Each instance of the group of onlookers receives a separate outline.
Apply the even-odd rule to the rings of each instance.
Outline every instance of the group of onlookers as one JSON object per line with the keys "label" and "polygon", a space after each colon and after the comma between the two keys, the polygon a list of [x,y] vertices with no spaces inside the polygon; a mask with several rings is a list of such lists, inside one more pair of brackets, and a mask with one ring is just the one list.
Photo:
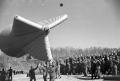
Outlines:
{"label": "group of onlookers", "polygon": [[0,72],[0,81],[2,81],[11,80],[12,81],[12,74],[13,71],[11,67],[10,68],[10,69],[6,71],[5,71],[4,67]]}
{"label": "group of onlookers", "polygon": [[32,65],[30,71],[29,69],[29,74],[26,75],[30,77],[30,81],[34,80],[35,81],[36,81],[35,72],[36,69],[39,68],[39,72],[43,74],[43,77],[44,81],[47,81],[49,76],[49,81],[55,81],[56,78],[61,78],[60,73],[60,65],[56,62],[54,61],[50,62],[52,61],[47,61],[45,62],[38,67],[38,64],[37,67],[33,68]]}
{"label": "group of onlookers", "polygon": [[62,62],[60,64],[60,70],[61,74],[73,75],[77,75],[84,74],[84,76],[92,75],[91,76],[92,80],[94,78],[100,78],[102,74],[103,75],[116,75],[120,74],[120,56],[119,56],[116,54],[111,54],[110,55],[106,55],[98,56],[100,55],[96,56],[98,55],[91,56],[87,56],[75,57],[69,57],[66,59],[62,60]]}
{"label": "group of onlookers", "polygon": [[58,59],[51,63],[49,62],[43,62],[43,64],[41,64],[38,68],[38,66],[35,68],[31,67],[30,71],[29,72],[30,81],[34,80],[35,81],[36,81],[35,74],[35,69],[39,68],[40,73],[44,74],[43,75],[43,77],[44,81],[47,81],[48,78],[47,78],[49,75],[50,81],[54,81],[57,78],[61,78],[61,75],[78,75],[91,76],[91,79],[101,78],[102,75],[116,75],[120,74],[120,56],[119,56],[116,54],[111,54],[109,55],[103,55],[99,56],[101,55],[96,56],[98,55],[89,56],[73,57],[69,57],[65,59],[60,60]]}
{"label": "group of onlookers", "polygon": [[13,75],[19,74],[23,74],[25,72],[21,71],[19,71],[13,70],[11,67],[7,70],[6,70],[3,68],[0,72],[0,81],[4,81],[8,80],[12,81],[12,75],[15,74]]}
{"label": "group of onlookers", "polygon": [[[47,62],[43,62],[40,66],[36,65],[38,66],[34,68],[35,67],[31,66],[28,74],[27,73],[27,77],[31,78],[30,79],[30,81],[34,81],[32,80],[36,81],[35,70],[39,69],[39,73],[42,73],[43,75],[43,77],[44,81],[47,81],[48,80],[48,76],[50,81],[54,81],[56,78],[60,78],[60,64],[56,63],[58,62],[52,61],[53,62],[49,61],[45,61]],[[3,68],[0,72],[0,81],[4,81],[8,80],[12,81],[12,75],[15,74],[13,75],[19,74],[23,74],[23,71],[17,71],[13,70],[11,67],[7,70],[6,70]],[[58,70],[59,68],[59,72]]]}
{"label": "group of onlookers", "polygon": [[[31,65],[31,67],[28,74],[26,75],[30,77],[30,81],[34,80],[35,81],[36,81],[35,72],[35,71],[38,67],[40,73],[44,74],[43,75],[43,77],[44,81],[47,81],[49,75],[49,77],[50,81],[54,81],[57,78],[61,78],[61,75],[78,75],[91,76],[91,79],[97,78],[101,78],[102,75],[119,75],[120,73],[120,56],[117,54],[111,54],[107,55],[97,55],[87,56],[69,57],[65,59],[60,60],[60,59],[55,60],[51,62],[51,61],[42,62],[41,65],[39,62],[39,67],[37,64],[37,67],[33,68]],[[10,80],[12,80],[12,73],[16,74],[20,73],[23,74],[23,71],[18,71],[18,72],[14,70],[13,71],[11,67],[10,68],[10,69],[6,71],[3,68],[0,72],[0,80],[5,81],[6,77]]]}

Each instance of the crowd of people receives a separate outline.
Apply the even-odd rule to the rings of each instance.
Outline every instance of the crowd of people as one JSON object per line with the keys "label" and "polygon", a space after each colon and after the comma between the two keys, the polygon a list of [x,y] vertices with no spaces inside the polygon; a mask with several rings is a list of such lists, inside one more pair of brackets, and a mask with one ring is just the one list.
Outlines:
{"label": "crowd of people", "polygon": [[79,75],[84,74],[82,75],[87,76],[91,75],[92,80],[94,78],[99,78],[103,75],[116,75],[120,74],[120,56],[116,54],[113,54],[113,53],[109,55],[104,55],[98,56],[100,55],[96,56],[98,55],[91,56],[87,56],[75,57],[69,57],[63,60],[64,61],[60,63],[60,73],[63,75]]}
{"label": "crowd of people", "polygon": [[7,71],[3,68],[0,72],[0,79],[1,81],[5,81],[7,79],[12,81],[12,77],[13,69],[10,67]]}
{"label": "crowd of people", "polygon": [[[47,61],[42,63],[41,65],[38,67],[38,64],[37,67],[34,68],[31,66],[31,69],[29,70],[29,73],[27,74],[27,77],[30,77],[30,81],[31,81],[33,80],[36,81],[35,72],[36,69],[39,68],[39,72],[43,74],[43,79],[44,79],[44,81],[47,81],[48,77],[49,77],[49,81],[55,81],[55,79],[59,77],[60,78],[60,70],[58,64],[55,61]],[[59,71],[58,70],[59,69]],[[59,73],[58,73],[59,72]],[[59,76],[58,76],[59,75]]]}
{"label": "crowd of people", "polygon": [[4,81],[8,80],[12,81],[12,77],[14,73],[14,75],[19,74],[23,74],[25,72],[21,71],[16,71],[11,68],[11,67],[7,70],[6,70],[3,68],[0,72],[0,81]]}
{"label": "crowd of people", "polygon": [[[119,57],[118,53],[112,53],[108,55],[98,55],[86,56],[82,56],[68,57],[64,59],[60,60],[60,59],[55,60],[51,62],[51,61],[42,62],[41,64],[39,63],[38,62],[39,66],[37,64],[37,67],[33,68],[31,65],[31,67],[28,74],[27,73],[27,77],[30,77],[30,81],[34,80],[35,81],[36,81],[35,72],[36,69],[39,69],[39,73],[42,73],[43,75],[43,77],[44,81],[48,81],[47,80],[49,76],[50,81],[55,81],[56,78],[61,78],[61,75],[78,75],[91,76],[91,79],[101,78],[102,75],[119,75],[120,73],[120,55]],[[0,79],[3,81],[5,81],[6,77],[7,76],[9,80],[12,80],[12,73],[16,74],[20,73],[23,74],[23,71],[20,71],[18,72],[14,70],[10,67],[9,70],[5,71],[3,68],[0,72]]]}
{"label": "crowd of people", "polygon": [[[91,56],[83,56],[77,57],[79,56],[73,57],[68,57],[65,59],[59,60],[59,59],[53,62],[53,64],[49,63],[46,62],[41,65],[40,64],[39,71],[43,73],[43,77],[44,81],[48,81],[47,80],[48,75],[50,77],[50,81],[54,81],[57,78],[61,78],[61,75],[78,75],[91,76],[91,79],[101,78],[102,75],[119,75],[120,73],[120,56],[116,54],[110,54],[108,55],[103,55],[99,56],[95,55]],[[33,77],[32,79],[35,79],[34,81],[36,81],[35,76],[35,73],[31,72],[31,69],[29,72],[30,76],[30,78]],[[33,74],[34,76],[34,77],[30,75]],[[34,69],[34,70],[38,68],[37,67],[35,68]]]}

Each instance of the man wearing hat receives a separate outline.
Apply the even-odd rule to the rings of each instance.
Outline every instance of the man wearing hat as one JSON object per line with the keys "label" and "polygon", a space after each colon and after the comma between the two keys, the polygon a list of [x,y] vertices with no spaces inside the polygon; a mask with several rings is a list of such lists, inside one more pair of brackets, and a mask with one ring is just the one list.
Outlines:
{"label": "man wearing hat", "polygon": [[55,81],[57,68],[55,63],[56,62],[51,60],[49,63],[50,64],[48,70],[50,78],[50,81]]}
{"label": "man wearing hat", "polygon": [[33,68],[31,65],[31,69],[29,71],[30,81],[34,80],[35,81],[36,81],[35,72],[35,71],[38,67],[38,64],[36,68]]}
{"label": "man wearing hat", "polygon": [[38,69],[43,71],[43,77],[44,81],[47,81],[48,72],[47,69],[48,69],[47,62],[44,62],[42,67]]}

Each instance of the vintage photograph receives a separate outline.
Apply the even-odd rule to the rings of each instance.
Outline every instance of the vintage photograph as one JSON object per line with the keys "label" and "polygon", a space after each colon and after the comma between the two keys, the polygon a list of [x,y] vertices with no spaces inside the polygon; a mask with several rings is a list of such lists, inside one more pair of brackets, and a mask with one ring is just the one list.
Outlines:
{"label": "vintage photograph", "polygon": [[120,79],[120,0],[0,0],[0,81],[119,81]]}

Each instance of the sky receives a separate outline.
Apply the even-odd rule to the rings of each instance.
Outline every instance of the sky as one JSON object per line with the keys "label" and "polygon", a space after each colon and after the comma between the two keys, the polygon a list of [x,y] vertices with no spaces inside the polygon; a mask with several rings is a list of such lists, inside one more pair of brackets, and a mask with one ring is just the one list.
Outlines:
{"label": "sky", "polygon": [[[0,29],[4,28],[8,26],[12,26],[13,22],[13,19],[15,15],[19,15],[30,20],[35,22],[38,23],[41,21],[61,15],[66,14],[68,14],[68,20],[51,30],[49,35],[50,43],[51,47],[55,48],[58,47],[69,47],[80,48],[99,47],[103,47],[116,48],[120,47],[120,4],[120,0],[0,0]],[[60,7],[60,3],[63,3],[63,7]]]}

